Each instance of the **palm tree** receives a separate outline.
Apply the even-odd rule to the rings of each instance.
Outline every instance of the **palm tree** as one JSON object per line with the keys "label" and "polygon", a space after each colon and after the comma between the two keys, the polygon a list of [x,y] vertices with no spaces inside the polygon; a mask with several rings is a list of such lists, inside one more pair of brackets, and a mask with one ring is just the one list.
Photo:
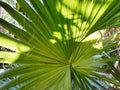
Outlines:
{"label": "palm tree", "polygon": [[[104,83],[111,83],[120,86],[120,80],[119,73],[112,64],[113,61],[117,60],[117,58],[107,56],[104,51],[119,44],[119,42],[113,42],[112,40],[116,34],[112,36],[100,43],[96,43],[100,35],[96,32],[103,29],[105,29],[120,26],[120,1],[118,0],[42,0],[44,1],[36,0],[17,0],[17,1],[22,9],[23,14],[0,0],[0,5],[18,22],[21,27],[18,27],[0,18],[0,25],[7,29],[9,31],[13,33],[17,38],[13,38],[2,33],[0,33],[0,45],[11,50],[13,52],[6,52],[0,51],[0,62],[7,63],[18,64],[18,66],[12,69],[6,71],[0,75],[0,79],[4,79],[8,78],[12,79],[6,83],[0,86],[0,90],[9,89],[17,86],[17,90],[93,90],[93,88],[97,88],[101,90],[107,90],[103,83],[98,81],[104,81]],[[113,75],[113,79],[101,73],[107,68],[102,67],[107,64],[109,67],[109,72]]]}

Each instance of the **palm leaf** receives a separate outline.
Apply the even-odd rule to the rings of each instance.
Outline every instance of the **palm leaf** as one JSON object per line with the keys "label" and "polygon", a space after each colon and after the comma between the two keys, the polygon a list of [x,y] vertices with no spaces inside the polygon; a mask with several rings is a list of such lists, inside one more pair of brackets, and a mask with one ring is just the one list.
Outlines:
{"label": "palm leaf", "polygon": [[[16,77],[1,86],[0,89],[10,89],[13,87],[18,86],[17,90],[32,90],[30,89],[39,90],[80,90],[78,89],[85,90],[93,90],[93,87],[104,89],[106,88],[96,80],[101,80],[112,83],[116,85],[120,86],[119,82],[114,80],[107,77],[103,77],[97,72],[101,72],[103,70],[102,65],[106,64],[110,62],[115,61],[113,58],[109,60],[99,59],[95,59],[94,56],[101,53],[109,47],[116,45],[110,39],[106,40],[109,41],[110,45],[105,42],[102,44],[107,46],[101,46],[101,48],[95,48],[94,46],[98,38],[98,36],[96,39],[93,33],[99,30],[114,27],[120,26],[120,19],[119,21],[120,13],[120,1],[118,0],[59,0],[43,0],[42,2],[39,0],[28,0],[29,2],[22,0],[17,0],[17,1],[22,9],[22,13],[5,3],[0,0],[0,5],[20,24],[21,28],[19,28],[8,22],[0,18],[0,25],[7,29],[8,31],[13,33],[17,38],[17,40],[4,34],[0,33],[0,46],[13,50],[15,52],[6,52],[0,51],[0,57],[1,61],[0,62],[16,64],[19,64],[20,66],[14,68],[6,71],[0,75],[0,79]],[[113,76],[117,79],[119,79],[117,74],[114,71]],[[91,84],[92,81],[96,85]]]}

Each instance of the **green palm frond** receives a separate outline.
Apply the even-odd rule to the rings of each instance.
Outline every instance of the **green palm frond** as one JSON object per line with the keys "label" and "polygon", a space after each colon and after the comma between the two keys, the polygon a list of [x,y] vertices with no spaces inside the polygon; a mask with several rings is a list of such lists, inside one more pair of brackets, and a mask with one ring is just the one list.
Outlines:
{"label": "green palm frond", "polygon": [[116,44],[111,41],[111,39],[108,39],[110,45],[105,43],[104,41],[103,45],[107,44],[107,47],[102,46],[102,44],[95,45],[99,36],[98,30],[116,27],[120,26],[120,1],[118,0],[43,0],[42,2],[39,0],[27,0],[29,1],[21,0],[17,0],[17,1],[22,9],[22,13],[13,8],[4,2],[0,1],[0,5],[20,24],[21,28],[18,27],[0,18],[0,25],[7,29],[7,30],[15,35],[17,39],[8,36],[0,32],[0,46],[13,50],[15,52],[6,52],[0,51],[0,62],[16,64],[19,64],[20,66],[14,68],[6,71],[0,75],[0,79],[16,77],[17,78],[12,79],[5,84],[0,86],[0,90],[9,89],[13,87],[18,86],[17,90],[93,90],[94,87],[101,89],[99,90],[107,89],[97,80],[101,80],[120,86],[119,78],[115,72],[113,76],[118,80],[115,80],[105,76],[103,76],[98,72],[103,72],[105,68],[100,68],[105,64],[109,64],[112,60],[115,61],[114,59],[107,60],[108,58],[103,59],[101,58],[94,58],[94,56],[101,53],[109,47]]}

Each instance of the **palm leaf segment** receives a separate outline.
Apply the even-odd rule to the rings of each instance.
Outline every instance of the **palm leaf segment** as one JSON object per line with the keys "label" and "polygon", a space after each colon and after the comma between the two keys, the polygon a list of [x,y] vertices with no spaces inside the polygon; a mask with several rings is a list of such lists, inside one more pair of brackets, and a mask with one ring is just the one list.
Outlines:
{"label": "palm leaf segment", "polygon": [[84,90],[91,90],[95,87],[104,89],[103,85],[98,82],[97,79],[105,80],[106,81],[120,86],[120,84],[117,82],[102,76],[95,72],[101,71],[99,66],[105,62],[102,60],[97,60],[93,59],[93,56],[101,52],[101,50],[93,48],[93,44],[97,41],[89,37],[87,39],[86,37],[96,31],[102,29],[120,26],[120,18],[119,20],[120,14],[120,0],[43,0],[42,2],[39,0],[29,0],[29,3],[24,0],[17,0],[23,11],[25,15],[22,14],[5,3],[0,1],[0,5],[23,27],[19,28],[13,25],[2,19],[0,19],[0,24],[9,31],[13,33],[18,39],[14,39],[4,34],[0,33],[0,46],[8,48],[16,52],[0,52],[1,62],[22,64],[20,66],[5,72],[0,75],[0,78],[3,79],[17,76],[16,78],[1,86],[1,89],[11,88],[19,85],[18,89],[23,90],[31,89],[38,90],[72,90],[70,89],[77,90],[79,89]]}

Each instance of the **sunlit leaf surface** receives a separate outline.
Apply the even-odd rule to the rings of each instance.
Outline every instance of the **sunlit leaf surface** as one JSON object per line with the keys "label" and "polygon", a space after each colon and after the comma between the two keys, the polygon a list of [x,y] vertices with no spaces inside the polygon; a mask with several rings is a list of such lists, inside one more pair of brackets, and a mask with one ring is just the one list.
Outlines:
{"label": "sunlit leaf surface", "polygon": [[[106,87],[98,81],[104,80],[103,81],[111,83],[120,86],[119,77],[117,77],[118,74],[116,72],[116,77],[119,81],[112,79],[101,74],[101,73],[105,71],[102,66],[107,64],[111,65],[112,60],[115,61],[114,59],[108,59],[109,57],[102,59],[102,56],[98,55],[100,54],[109,47],[113,46],[117,43],[113,43],[110,39],[114,37],[111,37],[106,40],[110,43],[108,45],[106,41],[98,43],[97,41],[100,37],[100,33],[96,31],[103,29],[120,26],[120,0],[43,0],[42,2],[39,0],[17,0],[22,11],[19,11],[5,3],[0,0],[0,5],[20,24],[21,28],[18,27],[0,18],[0,25],[7,29],[10,32],[14,34],[17,38],[12,38],[4,34],[0,33],[0,46],[13,50],[15,52],[6,52],[0,51],[0,62],[16,64],[19,64],[19,66],[12,69],[6,71],[0,75],[0,79],[16,77],[17,78],[12,79],[6,83],[1,86],[0,87],[1,90],[10,89],[16,86],[18,90],[95,90],[92,88],[98,88],[101,90],[106,90]],[[114,67],[110,66],[112,68],[111,72]],[[105,44],[108,47],[104,47]]]}

